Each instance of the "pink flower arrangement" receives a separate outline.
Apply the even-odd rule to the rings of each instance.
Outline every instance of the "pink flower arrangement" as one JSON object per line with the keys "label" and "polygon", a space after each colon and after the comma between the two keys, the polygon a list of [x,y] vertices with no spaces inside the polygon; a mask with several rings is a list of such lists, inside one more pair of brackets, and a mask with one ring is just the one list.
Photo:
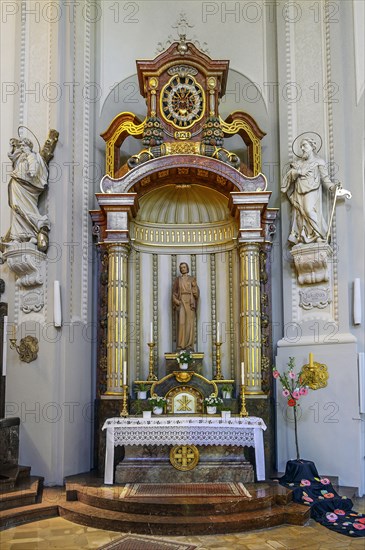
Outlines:
{"label": "pink flower arrangement", "polygon": [[297,459],[300,459],[299,452],[297,430],[297,406],[299,406],[299,398],[308,394],[308,387],[303,383],[301,370],[297,376],[295,373],[295,361],[294,357],[289,357],[288,368],[282,375],[277,369],[273,368],[273,377],[281,383],[283,388],[282,393],[285,398],[287,398],[287,404],[289,407],[293,407],[294,413],[294,420],[295,436]]}
{"label": "pink flower arrangement", "polygon": [[295,359],[290,356],[288,364],[289,369],[282,374],[276,369],[273,369],[273,377],[279,380],[282,385],[283,389],[282,393],[284,397],[288,398],[288,406],[292,406],[292,400],[289,404],[289,402],[292,398],[298,401],[300,397],[308,394],[308,387],[303,384],[301,376],[301,371],[297,377],[294,371],[295,365]]}

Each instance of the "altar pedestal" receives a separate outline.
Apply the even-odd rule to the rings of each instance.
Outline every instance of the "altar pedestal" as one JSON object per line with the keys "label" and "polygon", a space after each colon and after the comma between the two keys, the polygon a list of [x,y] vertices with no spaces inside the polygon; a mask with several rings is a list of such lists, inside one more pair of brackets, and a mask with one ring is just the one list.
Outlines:
{"label": "altar pedestal", "polygon": [[125,446],[125,458],[117,465],[115,473],[115,482],[120,484],[131,483],[192,483],[237,482],[245,483],[254,482],[254,470],[252,465],[245,459],[243,447],[204,446],[199,448],[199,462],[193,470],[180,471],[171,465],[169,458],[171,447],[167,445],[159,446],[149,445],[147,446]]}
{"label": "altar pedestal", "polygon": [[[118,465],[115,480],[119,483],[130,482],[133,475],[137,475],[137,481],[142,481],[142,469],[146,472],[144,481],[156,482],[157,477],[164,483],[167,478],[170,482],[191,481],[226,481],[224,470],[231,481],[237,481],[236,470],[238,475],[238,481],[253,481],[253,469],[248,465],[243,452],[238,448],[255,447],[255,456],[256,476],[258,481],[265,480],[265,466],[263,436],[266,426],[261,418],[251,417],[233,417],[227,420],[215,417],[211,418],[200,416],[168,415],[163,417],[149,419],[139,418],[108,418],[102,427],[107,431],[104,484],[112,484],[114,476],[114,448],[118,446],[132,447],[128,454],[131,458]],[[181,471],[180,465],[187,466],[191,466]],[[172,457],[168,450],[174,447]],[[168,458],[175,464],[168,465]],[[126,466],[126,478],[122,473]],[[199,464],[202,478],[199,478]],[[186,446],[190,448],[188,457]],[[184,454],[185,460],[181,460]],[[204,458],[200,459],[200,453]]]}

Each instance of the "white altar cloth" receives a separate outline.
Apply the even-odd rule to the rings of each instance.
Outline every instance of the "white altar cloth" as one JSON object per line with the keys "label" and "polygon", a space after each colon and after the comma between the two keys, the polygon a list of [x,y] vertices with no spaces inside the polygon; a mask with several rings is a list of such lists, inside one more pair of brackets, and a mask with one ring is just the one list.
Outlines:
{"label": "white altar cloth", "polygon": [[149,419],[131,417],[123,418],[119,417],[107,419],[102,428],[107,430],[106,441],[105,470],[104,484],[113,484],[114,454],[114,447],[120,445],[186,445],[190,444],[199,445],[253,446],[255,449],[256,469],[257,480],[265,480],[265,465],[263,435],[266,426],[262,419],[257,417],[234,417],[224,420],[218,417],[200,416],[188,417],[184,415],[155,417]]}

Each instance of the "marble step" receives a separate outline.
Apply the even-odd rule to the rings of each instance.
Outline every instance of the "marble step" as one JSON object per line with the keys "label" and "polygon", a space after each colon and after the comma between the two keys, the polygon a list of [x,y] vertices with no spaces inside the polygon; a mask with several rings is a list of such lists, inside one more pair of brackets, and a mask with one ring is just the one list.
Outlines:
{"label": "marble step", "polygon": [[0,495],[5,492],[7,492],[10,490],[15,489],[17,483],[29,479],[31,467],[27,466],[16,465],[12,465],[0,465]]}
{"label": "marble step", "polygon": [[273,485],[245,484],[245,488],[249,491],[251,498],[240,496],[174,496],[157,497],[152,495],[146,496],[121,497],[125,488],[120,486],[106,487],[86,487],[76,483],[66,483],[66,489],[67,501],[78,501],[94,507],[120,512],[153,515],[186,516],[215,515],[237,513],[246,511],[270,508],[276,504],[288,504],[291,500],[291,491],[278,485]]}
{"label": "marble step", "polygon": [[32,476],[23,480],[17,480],[16,487],[0,491],[0,511],[34,504],[40,502],[43,488],[43,477]]}
{"label": "marble step", "polygon": [[[155,535],[167,535],[176,536],[187,535],[220,534],[267,528],[287,523],[298,525],[304,525],[309,519],[310,509],[297,504],[291,503],[285,506],[275,505],[268,509],[247,511],[243,512],[217,515],[206,514],[199,516],[190,515],[181,516],[159,515],[133,514],[98,508],[77,501],[67,502],[59,505],[59,515],[67,520],[87,526],[109,530]],[[170,506],[166,504],[166,512]]]}
{"label": "marble step", "polygon": [[45,503],[43,504],[37,504],[4,510],[0,512],[0,531],[21,525],[36,521],[47,519],[58,516],[58,504],[53,504]]}

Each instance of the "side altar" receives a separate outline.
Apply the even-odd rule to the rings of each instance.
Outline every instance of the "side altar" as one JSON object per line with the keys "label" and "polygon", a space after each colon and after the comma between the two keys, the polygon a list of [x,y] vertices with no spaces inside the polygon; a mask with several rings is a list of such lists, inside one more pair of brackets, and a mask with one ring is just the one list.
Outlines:
{"label": "side altar", "polygon": [[[174,474],[174,480],[186,483],[197,481],[214,481],[251,482],[253,478],[248,464],[242,464],[237,455],[226,452],[221,455],[219,465],[215,464],[217,470],[212,480],[212,465],[218,461],[212,458],[198,462],[200,457],[196,446],[204,447],[211,446],[222,448],[230,448],[255,447],[256,474],[258,481],[265,479],[265,469],[263,435],[266,426],[261,419],[252,417],[241,418],[236,417],[225,420],[203,416],[191,417],[172,416],[149,419],[117,418],[108,419],[103,427],[107,432],[104,484],[113,484],[114,447],[119,445],[132,446],[174,446],[170,456],[170,462],[175,465],[178,475]],[[133,458],[124,460],[117,468],[115,481],[119,483],[145,482],[164,483],[171,481],[171,468],[167,460],[159,459],[151,453],[143,457],[133,452]]]}
{"label": "side altar", "polygon": [[[104,426],[113,419],[114,426],[107,429],[107,442],[123,424],[128,432],[138,426],[145,428],[143,445],[123,443],[108,451],[108,480],[114,471],[117,482],[166,480],[166,471],[172,481],[179,479],[253,481],[257,445],[223,442],[219,437],[204,446],[200,433],[196,464],[190,469],[178,469],[180,455],[187,462],[194,442],[185,438],[180,450],[164,437],[173,423],[191,425],[196,421],[210,433],[212,425],[218,426],[218,433],[229,427],[218,415],[206,416],[212,403],[232,414],[232,424],[241,430],[246,418],[261,422],[260,434],[267,427],[263,441],[267,473],[274,465],[274,410],[272,394],[271,275],[270,255],[277,210],[268,207],[270,196],[265,175],[261,173],[261,141],[266,135],[248,113],[236,111],[223,120],[217,107],[225,93],[229,64],[228,60],[213,60],[180,34],[180,38],[154,59],[136,61],[141,96],[146,98],[147,112],[141,117],[128,112],[117,113],[102,137],[106,143],[106,172],[96,196],[99,209],[91,211],[98,264],[98,326],[95,440],[95,464],[103,473],[106,443]],[[166,416],[143,421],[141,414],[153,404],[160,403]],[[162,428],[158,439],[148,437],[148,430],[157,424]],[[224,146],[234,137],[235,153]],[[260,473],[262,477],[263,458],[260,454]],[[149,399],[140,398],[147,392]]]}

